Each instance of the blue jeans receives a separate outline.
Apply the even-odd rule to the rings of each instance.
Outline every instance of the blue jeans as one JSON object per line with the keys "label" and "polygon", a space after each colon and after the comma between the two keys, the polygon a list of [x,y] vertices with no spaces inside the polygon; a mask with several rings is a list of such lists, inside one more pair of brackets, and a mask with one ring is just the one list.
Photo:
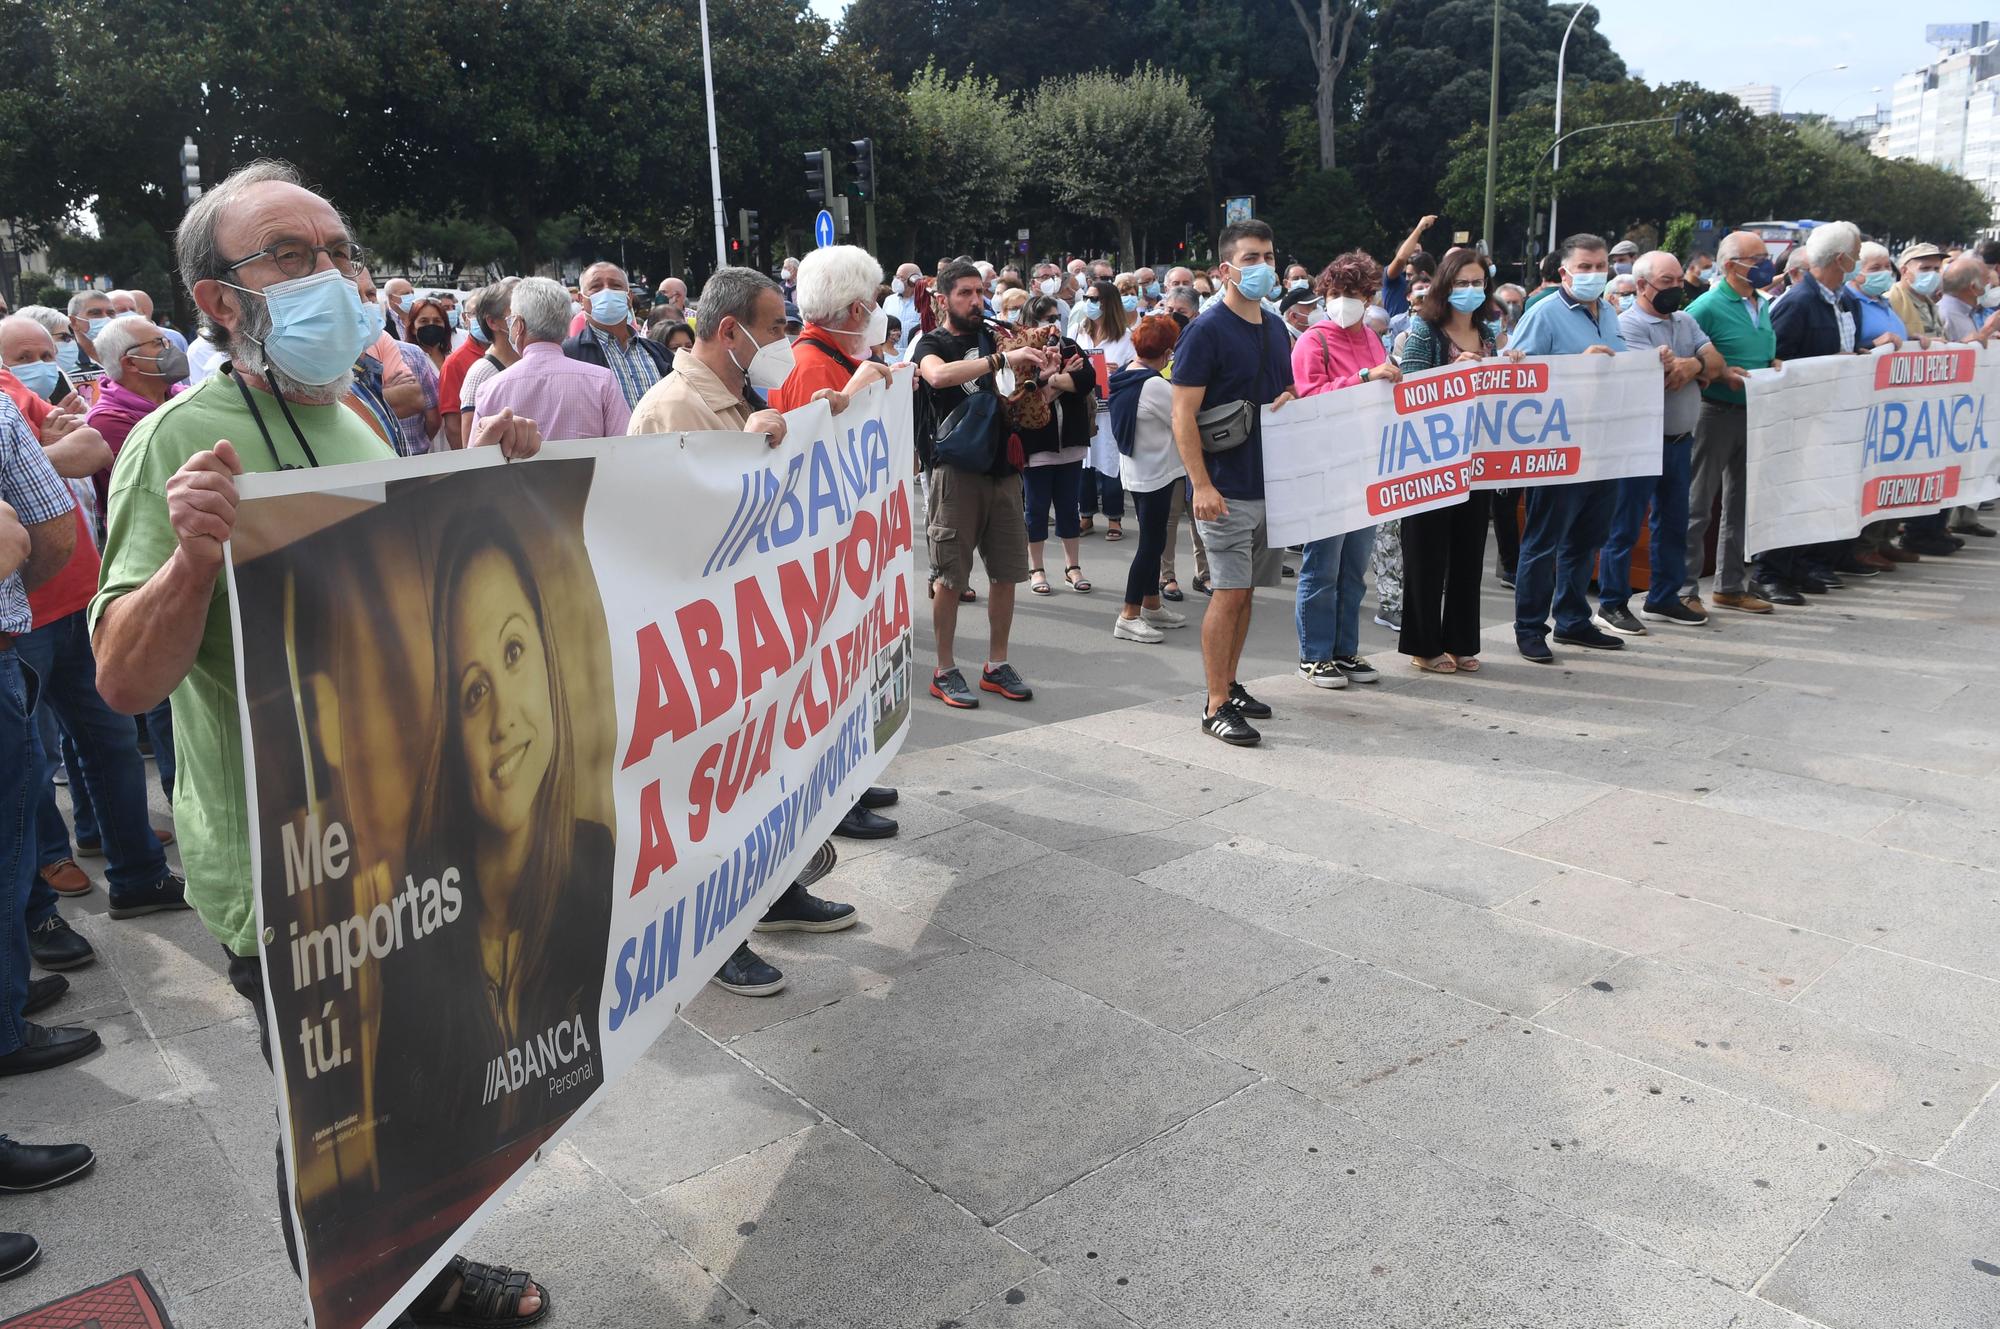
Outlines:
{"label": "blue jeans", "polygon": [[30,957],[25,901],[30,884],[37,877],[33,816],[39,786],[37,752],[32,717],[36,686],[35,676],[13,648],[0,648],[0,1056],[17,1050],[23,1043]]}
{"label": "blue jeans", "polygon": [[1619,481],[1613,520],[1601,554],[1598,574],[1600,603],[1606,610],[1625,606],[1631,595],[1630,562],[1642,523],[1646,523],[1651,508],[1649,556],[1650,582],[1645,604],[1655,608],[1675,602],[1686,573],[1689,497],[1692,474],[1692,433],[1664,440],[1661,473],[1658,477],[1631,477]]}
{"label": "blue jeans", "polygon": [[1080,533],[1079,497],[1085,461],[1025,467],[1022,476],[1027,537],[1030,543],[1042,543],[1048,539],[1050,508],[1054,507],[1056,532],[1060,539],[1075,539]]}
{"label": "blue jeans", "polygon": [[1302,660],[1318,662],[1357,655],[1359,648],[1359,612],[1364,590],[1364,580],[1375,538],[1374,526],[1306,543],[1298,571],[1295,616]]}
{"label": "blue jeans", "polygon": [[[127,892],[151,887],[168,873],[164,853],[150,823],[143,762],[137,749],[136,729],[131,718],[114,712],[102,699],[95,685],[95,665],[84,611],[79,611],[32,631],[16,643],[22,661],[46,680],[42,699],[76,747],[80,768],[71,770],[72,779],[82,778],[96,811],[107,859],[106,882],[113,901]],[[54,753],[44,753],[36,771],[41,799],[40,824],[50,836],[40,855],[44,863],[68,856],[70,845],[53,793]]]}
{"label": "blue jeans", "polygon": [[1607,480],[1534,487],[1528,490],[1526,516],[1516,574],[1516,641],[1539,641],[1545,638],[1552,606],[1557,632],[1568,634],[1589,628],[1591,611],[1587,590],[1600,546],[1604,543],[1617,499],[1619,481]]}
{"label": "blue jeans", "polygon": [[[161,789],[171,806],[175,772],[175,760],[171,700],[164,700],[144,714],[148,735],[153,748],[155,767]],[[78,834],[82,836],[83,822],[78,819]]]}
{"label": "blue jeans", "polygon": [[71,740],[59,730],[52,710],[44,708],[39,712],[38,731],[45,755],[53,752],[70,777],[68,785],[72,807],[71,819],[76,841],[80,844],[101,845],[102,836],[86,784],[77,773],[81,768],[81,761]]}

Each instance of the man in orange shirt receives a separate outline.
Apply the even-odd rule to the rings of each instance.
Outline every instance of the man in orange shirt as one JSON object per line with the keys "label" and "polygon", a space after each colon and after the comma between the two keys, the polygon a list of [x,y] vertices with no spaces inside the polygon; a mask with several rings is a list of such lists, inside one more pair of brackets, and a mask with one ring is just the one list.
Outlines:
{"label": "man in orange shirt", "polygon": [[[768,404],[784,412],[823,399],[836,413],[846,409],[850,395],[877,381],[892,381],[892,370],[872,358],[875,349],[886,337],[887,315],[875,298],[882,284],[882,267],[866,250],[855,246],[831,246],[811,251],[797,267],[796,299],[806,324],[793,345],[794,368],[783,384],[769,395]],[[899,824],[873,810],[893,804],[898,796],[893,788],[870,787],[834,831],[837,836],[868,839],[885,838],[896,835]]]}
{"label": "man in orange shirt", "polygon": [[881,265],[863,248],[843,245],[815,249],[797,266],[796,301],[805,324],[793,346],[794,369],[782,386],[769,395],[769,405],[783,412],[795,409],[826,394],[835,412],[845,410],[848,396],[875,381],[888,381],[892,372],[871,357],[887,335],[887,315],[875,298],[883,282]]}

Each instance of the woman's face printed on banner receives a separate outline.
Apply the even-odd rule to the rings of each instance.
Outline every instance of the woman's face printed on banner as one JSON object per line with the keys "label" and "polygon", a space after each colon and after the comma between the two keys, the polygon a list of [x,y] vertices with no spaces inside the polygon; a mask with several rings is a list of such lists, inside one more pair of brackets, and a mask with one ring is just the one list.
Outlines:
{"label": "woman's face printed on banner", "polygon": [[491,547],[472,557],[461,577],[450,620],[451,677],[455,679],[460,750],[473,809],[484,825],[502,836],[520,833],[529,827],[533,805],[549,767],[555,735],[546,653],[533,606],[508,556]]}

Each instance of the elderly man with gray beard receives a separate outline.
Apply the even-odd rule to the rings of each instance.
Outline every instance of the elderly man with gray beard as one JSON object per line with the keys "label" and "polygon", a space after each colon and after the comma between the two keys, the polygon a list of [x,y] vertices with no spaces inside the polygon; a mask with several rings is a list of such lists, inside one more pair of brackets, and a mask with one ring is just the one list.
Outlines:
{"label": "elderly man with gray beard", "polygon": [[[360,300],[355,280],[365,259],[339,212],[283,163],[261,160],[231,175],[190,207],[175,238],[180,274],[201,312],[206,336],[231,356],[232,364],[150,413],[132,429],[113,469],[103,573],[89,612],[101,696],[114,710],[138,714],[172,694],[179,758],[175,804],[188,900],[227,952],[229,981],[253,1006],[267,1063],[271,1054],[245,810],[246,785],[228,597],[219,579],[237,508],[236,475],[391,459],[395,454],[342,400],[351,388],[356,357],[380,332],[379,314]],[[507,1280],[489,1267],[454,1259],[407,1311],[410,1324],[531,1323],[548,1309],[537,1285],[482,1299],[487,1288]],[[508,456],[531,456],[541,445],[534,423],[507,413],[479,422],[471,442],[501,446]],[[281,1217],[295,1269],[298,1262],[281,1154],[278,1169]]]}

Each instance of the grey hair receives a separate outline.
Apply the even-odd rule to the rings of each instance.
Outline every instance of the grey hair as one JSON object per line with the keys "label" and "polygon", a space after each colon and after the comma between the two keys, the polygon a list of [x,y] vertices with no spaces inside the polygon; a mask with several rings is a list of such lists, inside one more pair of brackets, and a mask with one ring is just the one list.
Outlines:
{"label": "grey hair", "polygon": [[1808,261],[1814,267],[1824,267],[1839,257],[1855,254],[1860,242],[1860,232],[1855,224],[1845,221],[1834,221],[1815,227],[1807,236],[1804,246]]}
{"label": "grey hair", "polygon": [[68,318],[60,311],[44,305],[28,305],[16,310],[14,316],[28,318],[43,327],[52,338],[59,339],[64,336],[73,336],[73,331]]}
{"label": "grey hair", "polygon": [[567,289],[554,280],[541,277],[521,278],[510,296],[509,313],[523,323],[523,345],[535,342],[560,342],[565,339],[572,316],[571,300]]}
{"label": "grey hair", "polygon": [[1753,232],[1735,231],[1724,236],[1718,246],[1716,258],[1718,263],[1741,258],[1743,249],[1752,241],[1762,242],[1762,238]]}
{"label": "grey hair", "polygon": [[578,285],[580,290],[587,283],[591,274],[599,269],[607,269],[617,272],[621,277],[625,278],[629,287],[629,278],[624,269],[617,264],[608,260],[600,260],[591,264],[585,268],[579,276]]}
{"label": "grey hair", "polygon": [[467,298],[468,310],[475,326],[483,328],[487,320],[504,318],[510,312],[512,292],[520,279],[510,276],[488,285],[470,294]]}
{"label": "grey hair", "polygon": [[1637,278],[1633,273],[1613,274],[1609,285],[1611,290],[1617,294],[1635,293],[1637,285]]}
{"label": "grey hair", "polygon": [[758,300],[766,291],[783,294],[779,284],[764,274],[745,267],[725,266],[717,269],[704,284],[698,301],[699,313],[697,335],[700,340],[711,341],[718,337],[724,318],[734,318],[741,326],[747,326]]}
{"label": "grey hair", "polygon": [[1875,241],[1865,241],[1860,245],[1858,262],[1864,264],[1877,258],[1890,261],[1893,269],[1893,257],[1887,247]]}
{"label": "grey hair", "polygon": [[1632,267],[1632,275],[1641,281],[1653,281],[1663,261],[1677,261],[1672,254],[1664,250],[1652,250],[1639,255],[1634,261]]}
{"label": "grey hair", "polygon": [[108,302],[109,292],[87,288],[73,293],[68,302],[67,309],[69,316],[73,318],[81,318],[84,307],[94,298],[105,298]]}
{"label": "grey hair", "polygon": [[1943,271],[1942,291],[1952,292],[1970,289],[1976,291],[1984,290],[1989,268],[1974,255],[1969,253],[1948,264]]}
{"label": "grey hair", "polygon": [[1577,233],[1569,236],[1561,241],[1558,252],[1560,260],[1566,264],[1569,259],[1579,251],[1588,252],[1605,251],[1609,248],[1603,237],[1590,233]]}
{"label": "grey hair", "polygon": [[801,262],[797,275],[794,300],[805,319],[824,324],[830,324],[845,317],[850,306],[855,303],[872,304],[884,277],[879,262],[863,248],[851,245],[836,245],[812,250]]}
{"label": "grey hair", "polygon": [[[233,172],[189,207],[175,235],[176,262],[183,285],[191,294],[199,281],[227,279],[229,268],[218,247],[219,223],[225,210],[239,203],[242,195],[253,186],[273,182],[305,186],[297,170],[288,163],[273,159],[259,159]],[[205,315],[201,319],[201,332],[211,344],[224,351],[230,350],[229,331]]]}
{"label": "grey hair", "polygon": [[142,316],[135,313],[116,318],[101,331],[93,342],[97,361],[114,381],[122,381],[123,372],[122,359],[142,338],[138,335],[140,328],[153,326]]}
{"label": "grey hair", "polygon": [[1200,302],[1200,295],[1192,286],[1180,285],[1168,289],[1163,298],[1163,303],[1168,306],[1183,308],[1192,315],[1199,312]]}

